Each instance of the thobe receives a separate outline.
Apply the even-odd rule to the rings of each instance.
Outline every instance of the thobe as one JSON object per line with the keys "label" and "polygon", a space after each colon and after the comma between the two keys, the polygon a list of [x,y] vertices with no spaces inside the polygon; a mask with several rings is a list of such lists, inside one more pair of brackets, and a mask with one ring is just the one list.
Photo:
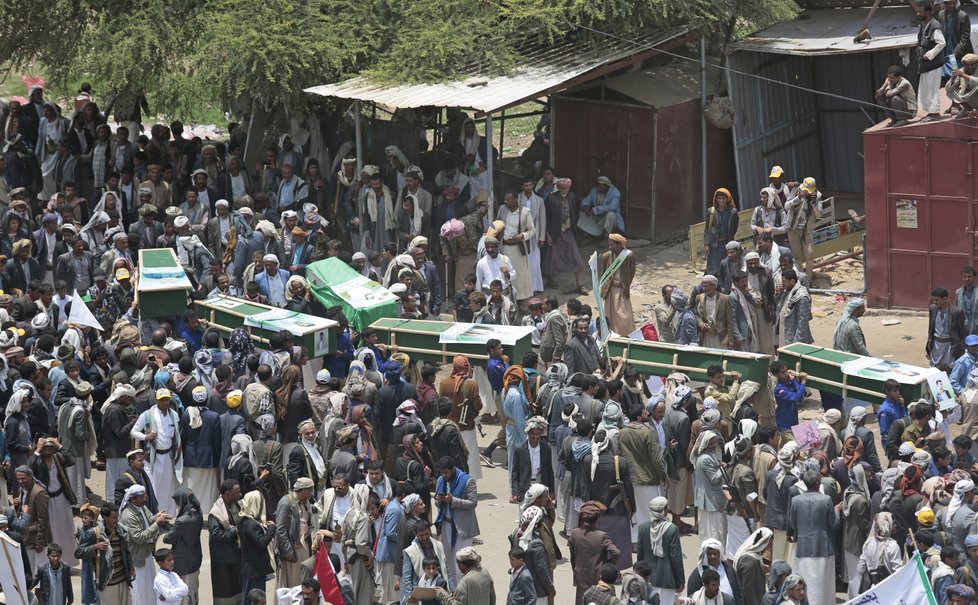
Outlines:
{"label": "thobe", "polygon": [[[535,194],[528,196],[521,192],[518,198],[520,206],[528,210],[532,218],[537,234],[542,234],[546,234],[546,211],[544,207],[544,200]],[[541,251],[539,245],[539,235],[526,242],[529,252],[528,258],[533,292],[543,292],[544,284],[541,267]]]}
{"label": "thobe", "polygon": [[[600,292],[609,329],[623,336],[627,336],[635,331],[635,324],[634,315],[630,298],[630,287],[635,275],[635,263],[634,254],[629,250],[625,249],[621,254],[626,254],[625,259],[615,272],[610,276],[600,288]],[[613,263],[618,256],[607,250],[600,258],[600,277],[604,278],[604,273]]]}
{"label": "thobe", "polygon": [[954,362],[952,354],[952,348],[950,326],[950,312],[953,307],[949,306],[943,311],[937,307],[934,318],[933,340],[929,357],[931,366],[936,367],[946,367],[951,366]]}
{"label": "thobe", "polygon": [[732,310],[734,339],[743,341],[738,345],[731,343],[731,348],[745,352],[754,352],[757,340],[755,304],[749,293],[744,292],[735,286],[731,290],[730,298]]}
{"label": "thobe", "polygon": [[[705,314],[704,321],[708,323],[715,323],[717,314],[717,304],[719,300],[719,292],[712,297],[704,295]],[[715,333],[704,333],[701,337],[701,346],[711,348],[726,348],[721,339],[719,334]]]}
{"label": "thobe", "polygon": [[[520,208],[515,212],[510,212],[508,208],[504,206],[500,208],[498,217],[506,223],[501,240],[501,250],[510,259],[515,271],[510,277],[514,300],[522,300],[530,298],[534,290],[530,273],[529,255],[523,253],[524,246],[528,251],[531,240],[535,240],[537,234],[532,216],[528,210]],[[502,243],[521,234],[523,238],[523,242],[512,245],[506,245]]]}
{"label": "thobe", "polygon": [[140,414],[130,433],[134,439],[144,441],[147,434],[155,430],[157,434],[154,442],[150,444],[150,453],[147,470],[155,493],[158,499],[160,511],[175,516],[176,512],[176,505],[172,497],[173,493],[179,486],[174,463],[174,452],[171,448],[179,448],[178,420],[174,411],[170,408],[166,417],[162,415],[158,406],[153,406],[149,411]]}
{"label": "thobe", "polygon": [[[496,257],[492,257],[488,254],[480,259],[476,266],[476,289],[488,294],[490,282],[498,279],[502,282],[504,291],[510,287],[512,280],[516,279],[517,275],[512,260],[502,253],[497,253]],[[507,267],[509,272],[508,276],[504,275],[501,270],[503,264]]]}
{"label": "thobe", "polygon": [[[764,283],[770,283],[772,278],[766,276],[762,279],[761,274],[748,272],[748,285],[751,295],[755,302],[754,325],[758,342],[754,343],[754,350],[760,353],[771,355],[775,354],[774,325],[773,316],[769,319],[768,312],[765,308],[764,291]],[[775,308],[771,310],[776,312]]]}

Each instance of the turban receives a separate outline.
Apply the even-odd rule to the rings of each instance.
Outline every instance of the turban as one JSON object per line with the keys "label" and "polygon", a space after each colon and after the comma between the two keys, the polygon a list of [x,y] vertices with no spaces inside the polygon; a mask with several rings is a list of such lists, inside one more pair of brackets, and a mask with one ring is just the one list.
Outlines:
{"label": "turban", "polygon": [[177,216],[174,220],[174,226],[177,228],[181,228],[189,225],[189,219],[185,216]]}
{"label": "turban", "polygon": [[452,240],[462,236],[464,233],[464,224],[459,220],[453,218],[443,224],[440,229],[439,233],[441,237],[448,240]]}
{"label": "turban", "polygon": [[276,266],[280,262],[277,256],[273,254],[267,254],[262,257],[263,262],[271,262],[276,264]]}
{"label": "turban", "polygon": [[528,549],[535,530],[542,519],[544,515],[543,510],[537,506],[530,506],[521,513],[519,524],[516,536],[519,546],[524,549]]}
{"label": "turban", "polygon": [[32,477],[34,476],[34,473],[30,466],[25,465],[21,465],[15,468],[15,473],[21,473],[26,474]]}
{"label": "turban", "polygon": [[911,456],[911,463],[916,466],[922,469],[926,469],[929,465],[932,459],[932,455],[926,450],[918,450]]}
{"label": "turban", "polygon": [[760,255],[755,251],[750,251],[752,252],[748,252],[745,256],[745,261],[758,260],[760,260]]}
{"label": "turban", "polygon": [[725,250],[738,250],[743,251],[743,245],[738,241],[734,240],[728,242],[725,246]]}
{"label": "turban", "polygon": [[978,55],[972,53],[968,53],[962,57],[961,62],[965,64],[973,64],[978,63]]}
{"label": "turban", "polygon": [[425,246],[429,244],[428,238],[424,236],[417,236],[410,241],[410,247],[415,248],[420,248],[421,246]]}
{"label": "turban", "polygon": [[352,260],[355,261],[360,260],[364,260],[364,261],[368,260],[367,255],[360,251],[353,253]]}
{"label": "turban", "polygon": [[206,387],[198,385],[192,389],[192,397],[194,401],[198,403],[202,403],[206,401],[208,397],[208,392]]}
{"label": "turban", "polygon": [[627,245],[627,239],[622,235],[617,233],[609,234],[608,239],[622,244],[623,245]]}
{"label": "turban", "polygon": [[391,293],[399,295],[406,293],[408,289],[406,284],[400,282],[396,282],[388,288]]}
{"label": "turban", "polygon": [[256,224],[255,230],[261,233],[265,236],[269,236],[274,237],[277,235],[276,230],[274,224],[269,221],[265,220],[261,220]]}
{"label": "turban", "polygon": [[899,447],[898,452],[899,456],[906,456],[912,454],[914,451],[914,447],[912,443],[908,442],[903,442]]}
{"label": "turban", "polygon": [[243,394],[241,390],[236,389],[229,392],[226,396],[226,404],[228,408],[235,409],[239,407],[242,402],[242,398]]}
{"label": "turban", "polygon": [[337,441],[340,443],[344,443],[357,436],[358,434],[358,427],[353,425],[348,425],[340,429],[337,433]]}
{"label": "turban", "polygon": [[[946,590],[948,599],[951,596],[957,596],[965,599],[970,602],[973,602],[975,595],[974,591],[970,586],[963,584],[954,584],[947,587]],[[976,55],[969,55],[973,57]]]}
{"label": "turban", "polygon": [[490,245],[494,245],[498,246],[499,242],[499,241],[496,237],[490,236],[486,236],[484,239],[484,243],[486,246]]}
{"label": "turban", "polygon": [[978,534],[969,534],[965,540],[965,544],[966,548],[978,547]]}
{"label": "turban", "polygon": [[570,187],[572,184],[572,179],[565,177],[555,179],[555,186],[563,186]]}
{"label": "turban", "polygon": [[827,424],[833,425],[839,422],[842,418],[842,414],[840,410],[836,409],[829,409],[824,412],[821,417],[821,420]]}
{"label": "turban", "polygon": [[719,284],[717,277],[710,275],[704,275],[701,279],[701,283],[710,283],[715,286]]}
{"label": "turban", "polygon": [[459,550],[456,555],[456,561],[472,562],[478,564],[481,562],[481,556],[471,547],[466,547]]}
{"label": "turban", "polygon": [[595,500],[591,500],[582,504],[580,511],[579,510],[581,516],[598,516],[605,512],[607,508],[602,502]]}
{"label": "turban", "polygon": [[417,505],[420,500],[420,495],[413,493],[407,496],[406,495],[402,501],[402,505],[404,510],[408,514],[410,514],[410,511]]}
{"label": "turban", "polygon": [[293,487],[293,491],[300,491],[306,489],[311,489],[314,487],[314,483],[311,478],[303,477],[299,477],[294,483]]}
{"label": "turban", "polygon": [[375,165],[364,165],[361,170],[361,173],[365,173],[370,176],[375,175],[379,173],[379,167]]}
{"label": "turban", "polygon": [[548,487],[541,483],[536,483],[530,485],[524,496],[521,508],[524,510],[532,506],[535,501],[545,493],[549,491]]}
{"label": "turban", "polygon": [[126,455],[127,460],[131,460],[134,457],[138,455],[145,455],[145,451],[142,449],[134,449],[129,451]]}
{"label": "turban", "polygon": [[124,510],[132,498],[146,495],[147,491],[146,488],[139,484],[134,484],[126,490],[121,503],[120,509]]}
{"label": "turban", "polygon": [[0,514],[0,525],[8,525],[9,522],[7,517],[4,515]]}
{"label": "turban", "polygon": [[224,199],[220,199],[215,202],[215,207],[222,207],[229,208],[230,206],[228,200]]}
{"label": "turban", "polygon": [[545,435],[549,426],[548,422],[541,416],[534,416],[526,420],[525,425],[525,430],[528,434],[532,429],[540,429]]}
{"label": "turban", "polygon": [[326,369],[322,369],[317,372],[315,379],[316,383],[323,385],[328,384],[331,379],[331,373]]}
{"label": "turban", "polygon": [[31,240],[27,238],[21,239],[15,242],[12,247],[12,251],[15,255],[19,250],[26,248],[27,250],[31,250]]}
{"label": "turban", "polygon": [[612,186],[612,181],[607,176],[601,175],[603,176],[599,176],[596,180],[597,183],[600,184],[608,186]]}
{"label": "turban", "polygon": [[706,397],[704,400],[704,410],[718,409],[718,404],[719,406],[718,400],[713,397]]}

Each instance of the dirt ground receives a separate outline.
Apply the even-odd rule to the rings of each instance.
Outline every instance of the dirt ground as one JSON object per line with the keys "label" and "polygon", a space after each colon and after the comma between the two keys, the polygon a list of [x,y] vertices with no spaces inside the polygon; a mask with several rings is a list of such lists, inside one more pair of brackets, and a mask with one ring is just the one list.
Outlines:
{"label": "dirt ground", "polygon": [[[504,602],[508,584],[508,536],[515,528],[518,518],[518,506],[508,502],[509,488],[505,468],[499,467],[492,469],[483,468],[483,477],[479,482],[478,516],[483,544],[476,547],[483,557],[483,564],[496,581],[497,602]],[[640,325],[652,317],[651,305],[659,299],[659,289],[666,283],[677,284],[686,292],[698,282],[697,274],[689,269],[689,254],[683,242],[662,246],[648,245],[634,248],[639,269],[632,289],[633,305]],[[919,365],[927,363],[923,352],[927,319],[925,314],[899,313],[879,313],[871,311],[861,320],[870,351],[876,356]],[[830,295],[815,295],[813,301],[814,318],[812,329],[816,343],[830,343],[834,326],[845,304],[844,299]],[[862,289],[862,265],[856,261],[845,261],[816,272],[816,286],[853,290]],[[564,539],[558,539],[564,556],[554,573],[558,595],[556,603],[567,603],[574,593],[568,550]],[[200,573],[201,604],[210,603],[211,583],[205,532],[201,535],[205,557]],[[695,564],[698,551],[698,538],[686,535],[682,540],[687,574]],[[562,276],[555,291],[562,303],[569,297],[574,284],[572,276]],[[104,473],[95,471],[88,487],[99,494],[104,493]],[[813,417],[821,412],[817,400],[808,400],[802,416]],[[480,438],[480,445],[486,447],[497,431],[498,426],[486,426],[487,437]],[[600,244],[596,243],[582,250],[585,258]],[[496,461],[505,460],[505,452],[498,449]],[[881,322],[888,319],[900,321],[894,325],[885,325]],[[212,503],[204,501],[203,506],[206,511]],[[79,580],[75,578],[75,589],[80,590]],[[580,297],[586,302],[593,302],[590,297]],[[268,584],[269,591],[275,586],[271,580]],[[559,521],[557,529],[564,529]]]}

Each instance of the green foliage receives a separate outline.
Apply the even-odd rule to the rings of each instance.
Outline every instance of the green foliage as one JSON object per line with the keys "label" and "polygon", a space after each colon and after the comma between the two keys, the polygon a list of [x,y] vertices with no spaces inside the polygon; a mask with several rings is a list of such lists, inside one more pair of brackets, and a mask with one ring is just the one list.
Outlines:
{"label": "green foliage", "polygon": [[294,0],[141,0],[6,0],[0,4],[0,55],[9,57],[11,69],[35,73],[41,64],[51,84],[63,89],[82,79],[92,82],[101,100],[117,95],[126,103],[142,91],[149,99],[151,110],[190,119],[213,114],[212,107],[246,108],[254,101],[265,107],[300,108],[312,100],[300,90],[360,73],[383,83],[445,80],[473,71],[496,72],[508,70],[520,60],[520,47],[527,42],[548,42],[573,34],[584,44],[608,35],[626,39],[640,30],[684,25],[712,33],[720,41],[732,22],[738,36],[791,16],[797,8],[791,0],[689,0],[677,3],[664,0]]}

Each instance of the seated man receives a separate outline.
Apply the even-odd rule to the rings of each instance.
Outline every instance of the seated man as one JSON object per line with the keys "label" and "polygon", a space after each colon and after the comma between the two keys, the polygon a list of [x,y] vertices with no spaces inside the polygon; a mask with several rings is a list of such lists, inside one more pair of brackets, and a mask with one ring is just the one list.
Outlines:
{"label": "seated man", "polygon": [[589,234],[596,237],[604,237],[614,232],[624,232],[624,221],[621,215],[621,207],[620,192],[605,175],[597,178],[597,184],[581,202],[581,210],[577,226]]}
{"label": "seated man", "polygon": [[967,118],[973,111],[978,110],[978,76],[974,75],[978,67],[978,55],[969,53],[962,58],[962,67],[952,70],[952,75],[945,87],[948,98],[952,101],[952,106],[958,109],[956,118]]}
{"label": "seated man", "polygon": [[916,94],[910,81],[903,77],[901,66],[894,65],[888,68],[886,77],[881,87],[876,91],[875,96],[876,101],[885,107],[884,111],[891,121],[887,126],[902,126],[916,114],[917,107]]}

